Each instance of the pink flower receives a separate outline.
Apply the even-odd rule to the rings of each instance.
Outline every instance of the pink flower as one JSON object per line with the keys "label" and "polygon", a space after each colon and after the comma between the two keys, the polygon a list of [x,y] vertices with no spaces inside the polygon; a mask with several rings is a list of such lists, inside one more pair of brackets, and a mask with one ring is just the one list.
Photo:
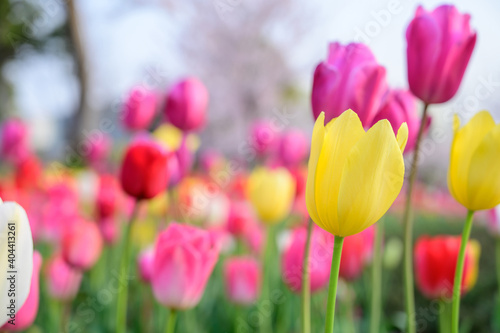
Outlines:
{"label": "pink flower", "polygon": [[119,183],[115,177],[111,175],[104,174],[100,176],[96,199],[96,206],[97,218],[101,219],[111,217],[114,215],[118,205],[119,205],[120,193]]}
{"label": "pink flower", "polygon": [[500,237],[500,206],[498,206],[488,211],[488,228],[493,235],[497,237]]}
{"label": "pink flower", "polygon": [[302,131],[298,130],[290,130],[282,134],[280,141],[278,153],[282,162],[285,166],[294,166],[299,164],[305,160],[308,155],[309,149],[309,144],[308,140]]}
{"label": "pink flower", "polygon": [[248,232],[250,232],[253,226],[256,222],[255,215],[251,206],[248,202],[244,201],[231,201],[227,222],[227,230],[232,234],[237,237],[242,236]]}
{"label": "pink flower", "polygon": [[154,246],[149,248],[144,249],[146,250],[141,251],[137,259],[138,270],[141,278],[144,282],[149,283],[151,280],[153,273],[154,254],[155,254],[154,250]]}
{"label": "pink flower", "polygon": [[23,331],[30,327],[35,320],[38,312],[39,302],[39,275],[42,262],[42,257],[38,251],[34,251],[33,256],[33,271],[31,279],[31,285],[28,297],[25,302],[17,312],[14,319],[14,324],[10,321],[4,324],[0,329],[12,332]]}
{"label": "pink flower", "polygon": [[60,300],[71,300],[76,296],[82,279],[82,273],[68,265],[60,254],[56,254],[49,262],[46,271],[46,277],[48,293],[54,298]]}
{"label": "pink flower", "polygon": [[130,130],[146,130],[154,118],[157,106],[157,98],[156,94],[141,87],[136,87],[132,89],[124,106],[123,113],[123,122],[125,127]]}
{"label": "pink flower", "polygon": [[29,140],[28,134],[29,135],[27,126],[19,119],[15,118],[9,118],[1,125],[0,148],[0,153],[2,158],[17,166],[21,162],[30,155]]}
{"label": "pink flower", "polygon": [[[403,122],[407,123],[409,133],[408,136],[408,140],[406,145],[405,152],[413,151],[420,126],[420,117],[418,116],[415,97],[408,91],[404,90],[394,89],[389,92],[383,106],[373,121],[373,125],[381,119],[386,119],[390,122],[392,127],[396,134]],[[430,124],[430,118],[427,118],[428,120],[426,124],[425,130],[427,130]]]}
{"label": "pink flower", "polygon": [[476,42],[476,33],[471,30],[469,23],[470,15],[460,13],[453,5],[441,5],[431,12],[427,12],[422,6],[418,7],[414,18],[410,23],[406,31],[407,47],[408,78],[410,89],[414,95],[426,103],[442,103],[448,101],[454,96],[458,89],[467,66]]}
{"label": "pink flower", "polygon": [[[315,227],[312,235],[309,261],[310,267],[311,291],[314,292],[324,287],[328,283],[330,275],[331,262],[333,245],[332,240],[328,237],[326,232],[321,231]],[[289,245],[285,250],[282,257],[282,272],[284,281],[293,292],[300,292],[302,288],[302,275],[304,270],[303,263],[305,246],[307,234],[307,227],[299,227],[294,230]]]}
{"label": "pink flower", "polygon": [[362,232],[345,238],[342,251],[340,267],[339,272],[339,276],[344,279],[349,281],[354,280],[360,276],[365,265],[371,260],[373,252],[374,232],[374,228],[373,226],[366,229]]}
{"label": "pink flower", "polygon": [[173,125],[184,131],[198,130],[205,125],[206,112],[209,98],[208,92],[203,83],[196,78],[192,77],[189,77],[176,83],[170,90],[167,97],[165,112],[168,119]]}
{"label": "pink flower", "polygon": [[275,150],[278,143],[279,135],[279,131],[271,122],[263,120],[255,122],[251,128],[250,133],[251,146],[254,148],[257,155],[262,156],[267,154]]}
{"label": "pink flower", "polygon": [[112,145],[112,141],[110,137],[106,134],[98,131],[95,135],[89,135],[86,139],[83,146],[82,151],[86,160],[91,166],[95,167],[99,167],[103,164],[105,160],[108,155]]}
{"label": "pink flower", "polygon": [[261,268],[259,262],[253,258],[249,257],[233,257],[226,260],[224,267],[224,276],[226,288],[226,294],[231,302],[241,305],[248,305],[254,303],[259,296],[261,283]]}
{"label": "pink flower", "polygon": [[106,245],[111,245],[115,244],[118,240],[120,235],[119,225],[117,220],[113,217],[107,217],[105,218],[101,218],[97,220],[97,223],[103,239]]}
{"label": "pink flower", "polygon": [[156,242],[152,278],[153,293],[158,302],[167,307],[175,309],[188,309],[197,305],[201,298],[208,280],[218,259],[218,250],[209,232],[192,226],[171,223],[167,229],[160,234]]}
{"label": "pink flower", "polygon": [[84,271],[90,269],[98,259],[101,253],[103,245],[102,237],[96,224],[80,219],[78,222],[67,228],[63,236],[62,243],[62,256],[67,263],[73,267]]}
{"label": "pink flower", "polygon": [[326,61],[320,63],[316,68],[314,74],[311,101],[314,117],[317,118],[321,112],[325,112],[325,123],[338,116],[347,109],[351,109],[357,113],[364,127],[369,127],[379,109],[387,89],[385,68],[378,64],[374,56],[368,47],[359,43],[352,43],[345,46],[338,43],[331,43],[329,49],[329,53]]}

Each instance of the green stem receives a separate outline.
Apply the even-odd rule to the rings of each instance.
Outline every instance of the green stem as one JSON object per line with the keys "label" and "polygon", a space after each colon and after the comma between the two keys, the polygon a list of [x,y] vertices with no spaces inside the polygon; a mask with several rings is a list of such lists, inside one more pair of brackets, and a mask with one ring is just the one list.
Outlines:
{"label": "green stem", "polygon": [[308,222],[306,243],[305,244],[303,264],[302,289],[302,333],[310,333],[311,329],[310,324],[311,317],[310,310],[310,272],[309,262],[310,250],[310,245],[312,236],[313,224],[312,220],[309,220]]}
{"label": "green stem", "polygon": [[420,126],[415,145],[414,156],[411,165],[406,197],[404,217],[403,221],[404,227],[404,279],[406,304],[407,324],[407,333],[415,333],[416,329],[415,320],[415,309],[414,292],[413,269],[412,252],[413,244],[413,223],[412,200],[412,196],[413,186],[416,179],[418,165],[419,151],[420,144],[427,121],[427,113],[429,104],[425,104],[422,115]]}
{"label": "green stem", "polygon": [[346,281],[345,284],[346,290],[346,294],[345,301],[343,305],[344,311],[343,320],[344,318],[344,324],[342,328],[342,333],[353,333],[357,332],[355,322],[354,312],[355,302],[355,293],[350,283]]}
{"label": "green stem", "polygon": [[465,254],[467,245],[471,231],[474,211],[469,210],[467,216],[464,228],[462,234],[460,249],[457,261],[454,282],[453,290],[452,313],[452,333],[459,333],[459,311],[460,305],[461,287],[463,275],[463,271],[465,260]]}
{"label": "green stem", "polygon": [[441,312],[439,316],[439,321],[440,333],[450,333],[451,308],[449,303],[449,299],[441,299],[440,302],[440,306]]}
{"label": "green stem", "polygon": [[171,308],[169,318],[167,323],[165,332],[168,333],[173,333],[175,332],[175,328],[177,316],[177,311]]}
{"label": "green stem", "polygon": [[[497,238],[496,241],[496,264],[497,282],[497,287],[500,291],[500,238]],[[499,294],[499,298],[500,300],[500,296]]]}
{"label": "green stem", "polygon": [[264,277],[262,289],[262,294],[261,298],[262,302],[269,303],[269,310],[266,317],[265,314],[262,321],[262,325],[259,332],[265,333],[272,332],[272,326],[273,304],[269,301],[270,297],[270,291],[272,283],[273,278],[272,273],[272,264],[271,259],[273,259],[275,242],[274,231],[275,226],[268,226],[266,234],[266,246],[264,254],[264,258],[263,277]]}
{"label": "green stem", "polygon": [[329,288],[328,291],[328,298],[326,320],[325,333],[333,333],[336,299],[337,289],[341,256],[344,237],[339,236],[335,236],[334,246],[332,260]]}
{"label": "green stem", "polygon": [[[120,268],[120,277],[121,281],[128,281],[127,276],[129,271],[129,263],[131,232],[132,227],[138,213],[139,201],[137,200],[134,205],[133,211],[130,217],[130,220],[126,227],[123,247]],[[117,301],[116,326],[116,333],[126,333],[126,327],[128,288],[128,282],[125,285],[120,287],[118,292]]]}
{"label": "green stem", "polygon": [[382,243],[384,231],[383,220],[382,220],[377,223],[375,232],[374,251],[372,269],[372,276],[371,287],[372,293],[370,315],[370,333],[378,333],[380,326],[380,321],[382,305],[381,299],[382,285],[382,267],[383,245]]}

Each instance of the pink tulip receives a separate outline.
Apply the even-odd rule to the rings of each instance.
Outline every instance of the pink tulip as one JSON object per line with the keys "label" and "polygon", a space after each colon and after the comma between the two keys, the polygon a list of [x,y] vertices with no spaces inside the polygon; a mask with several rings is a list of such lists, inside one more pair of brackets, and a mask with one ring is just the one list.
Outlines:
{"label": "pink tulip", "polygon": [[281,135],[278,153],[282,162],[286,166],[294,166],[299,164],[305,160],[308,155],[309,149],[309,143],[307,138],[303,132],[299,130],[289,130]]}
{"label": "pink tulip", "polygon": [[144,249],[146,250],[141,251],[137,259],[138,270],[141,278],[144,282],[149,283],[151,280],[153,273],[154,254],[155,254],[153,246],[149,248]]}
{"label": "pink tulip", "polygon": [[86,148],[84,156],[87,162],[92,166],[97,168],[101,166],[104,162],[110,151],[112,144],[112,139],[106,134],[99,131],[98,135],[93,136],[89,136],[84,143]]}
{"label": "pink tulip", "polygon": [[243,235],[243,240],[249,248],[253,254],[257,255],[261,255],[263,251],[264,245],[265,231],[263,227],[257,223],[252,223],[248,229]]}
{"label": "pink tulip", "polygon": [[32,325],[36,318],[38,312],[39,302],[39,275],[42,262],[42,257],[38,251],[34,251],[33,256],[33,271],[31,279],[31,285],[28,297],[25,302],[17,312],[13,321],[9,321],[2,326],[0,330],[10,331],[11,332],[24,331]]}
{"label": "pink tulip", "polygon": [[63,236],[62,243],[62,256],[67,263],[73,267],[84,271],[90,269],[96,262],[98,260],[102,250],[103,242],[101,234],[96,224],[80,219],[78,222],[67,228]]}
{"label": "pink tulip", "polygon": [[148,128],[155,115],[158,100],[156,94],[141,87],[135,87],[129,94],[128,98],[124,106],[123,113],[123,122],[125,127],[130,130],[144,130]]}
{"label": "pink tulip", "polygon": [[120,233],[118,221],[113,217],[108,217],[104,218],[97,219],[97,223],[103,239],[106,245],[114,245],[118,240],[120,236]]}
{"label": "pink tulip", "polygon": [[497,237],[500,237],[500,206],[498,206],[488,211],[488,228],[493,235]]}
{"label": "pink tulip", "polygon": [[[382,119],[386,119],[390,122],[392,127],[396,134],[403,122],[407,123],[409,133],[407,142],[405,152],[409,152],[413,151],[420,126],[420,118],[418,115],[416,105],[416,101],[413,95],[408,91],[404,90],[394,89],[389,92],[384,104],[379,112],[374,119],[373,124]],[[430,118],[427,118],[428,120],[426,124],[425,130],[427,130],[430,124]]]}
{"label": "pink tulip", "polygon": [[471,30],[469,23],[470,15],[460,13],[453,5],[441,5],[431,12],[427,12],[422,6],[418,7],[414,18],[410,23],[406,31],[407,47],[408,78],[410,89],[414,95],[426,103],[442,103],[448,101],[454,96],[458,89],[472,53],[476,42],[476,33]]}
{"label": "pink tulip", "polygon": [[[330,238],[326,236],[326,232],[321,231],[315,227],[312,235],[309,261],[310,267],[311,291],[313,292],[325,287],[329,280],[332,254],[332,243]],[[303,263],[305,246],[307,234],[307,227],[300,227],[293,230],[289,245],[284,251],[282,259],[282,264],[283,280],[293,292],[300,292],[302,288],[302,276],[304,268]]]}
{"label": "pink tulip", "polygon": [[201,298],[208,280],[218,259],[218,250],[209,232],[192,226],[171,223],[168,228],[159,235],[156,244],[153,264],[152,285],[154,295],[158,302],[167,307],[174,309],[188,309],[197,305]]}
{"label": "pink tulip", "polygon": [[250,232],[252,227],[256,220],[256,218],[251,206],[248,202],[244,201],[231,201],[227,222],[227,230],[232,234],[238,237],[243,236],[245,233]]}
{"label": "pink tulip", "polygon": [[193,153],[189,149],[187,143],[187,136],[184,136],[179,147],[178,148],[175,153],[176,158],[178,166],[178,170],[180,179],[181,179],[188,175],[191,170],[193,162]]}
{"label": "pink tulip", "polygon": [[30,155],[29,140],[29,134],[28,127],[20,119],[14,118],[10,118],[3,123],[1,127],[0,146],[0,153],[3,159],[17,166],[26,158]]}
{"label": "pink tulip", "polygon": [[251,146],[254,148],[257,155],[262,156],[267,154],[275,150],[278,143],[279,136],[280,132],[271,122],[263,120],[254,123],[252,127],[250,132]]}
{"label": "pink tulip", "polygon": [[340,267],[339,272],[339,276],[344,279],[350,281],[357,279],[361,274],[364,267],[371,259],[373,251],[374,232],[374,228],[373,226],[366,229],[362,232],[345,238],[345,239],[342,251]]}
{"label": "pink tulip", "polygon": [[364,127],[369,127],[380,107],[387,89],[385,68],[379,65],[368,47],[359,43],[352,43],[345,46],[338,43],[331,43],[329,49],[329,53],[326,61],[320,63],[316,68],[314,74],[311,101],[314,117],[317,118],[321,112],[325,112],[325,123],[338,116],[347,109],[351,109],[357,113]]}
{"label": "pink tulip", "polygon": [[97,218],[101,219],[111,217],[115,214],[118,204],[119,206],[120,193],[121,195],[119,184],[117,180],[114,176],[105,174],[100,176],[96,199],[96,204]]}
{"label": "pink tulip", "polygon": [[259,296],[261,283],[261,268],[259,262],[253,258],[249,257],[234,257],[226,260],[224,267],[224,276],[226,289],[226,293],[230,301],[239,305],[249,305],[255,302]]}
{"label": "pink tulip", "polygon": [[75,297],[79,289],[82,278],[82,273],[78,270],[76,270],[66,263],[66,262],[60,254],[57,254],[49,261],[46,272],[47,276],[46,279],[48,292],[52,298],[59,300],[70,300]]}
{"label": "pink tulip", "polygon": [[184,131],[200,130],[205,124],[206,113],[209,97],[207,90],[201,81],[193,77],[189,77],[178,82],[172,87],[168,93],[165,110],[166,115],[168,119],[173,125]]}

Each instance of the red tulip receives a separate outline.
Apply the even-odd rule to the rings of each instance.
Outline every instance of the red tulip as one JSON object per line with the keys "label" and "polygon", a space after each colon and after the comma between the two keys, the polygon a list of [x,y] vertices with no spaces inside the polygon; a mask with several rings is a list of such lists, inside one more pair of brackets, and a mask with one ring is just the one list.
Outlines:
{"label": "red tulip", "polygon": [[193,77],[189,77],[178,82],[172,87],[168,93],[166,104],[165,112],[168,119],[174,126],[184,131],[198,130],[205,125],[206,112],[209,98],[208,92],[202,82]]}
{"label": "red tulip", "polygon": [[[417,240],[414,251],[416,282],[418,287],[425,296],[432,299],[445,298],[451,299],[453,291],[453,286],[457,259],[461,242],[461,237],[447,236],[438,236],[431,238],[427,236],[423,236]],[[476,241],[469,241],[466,250],[466,255],[464,271],[461,289],[462,295],[471,289],[475,283],[477,278],[480,247]]]}
{"label": "red tulip", "polygon": [[326,61],[320,63],[316,68],[314,74],[311,101],[313,113],[316,119],[323,110],[325,114],[325,123],[337,117],[347,109],[351,109],[357,113],[364,127],[369,127],[380,107],[387,89],[385,68],[379,65],[368,47],[359,43],[352,43],[345,46],[338,43],[331,43],[329,49],[329,53]]}
{"label": "red tulip", "polygon": [[110,175],[101,175],[99,179],[99,183],[96,198],[96,204],[97,218],[102,219],[112,217],[115,213],[116,210],[119,203],[120,193],[119,186],[118,182],[114,176]]}
{"label": "red tulip", "polygon": [[42,262],[42,257],[38,251],[34,251],[33,256],[33,270],[31,278],[31,285],[28,297],[25,302],[17,312],[12,324],[11,319],[1,327],[0,330],[3,330],[11,332],[24,331],[32,325],[36,318],[38,312],[39,302],[39,275]]}
{"label": "red tulip", "polygon": [[132,89],[124,106],[123,113],[123,122],[126,128],[132,130],[140,130],[147,129],[155,115],[157,104],[157,98],[156,94],[141,87],[137,87]]}
{"label": "red tulip", "polygon": [[81,219],[76,223],[66,229],[62,241],[62,256],[67,263],[73,267],[84,271],[90,269],[96,262],[98,260],[102,250],[103,242],[100,232],[96,224]]}
{"label": "red tulip", "polygon": [[243,305],[248,305],[254,303],[259,296],[261,283],[261,268],[259,262],[253,258],[249,257],[234,257],[226,260],[224,267],[224,276],[226,289],[226,293],[230,301],[236,304]]}
{"label": "red tulip", "polygon": [[51,297],[60,300],[71,300],[76,296],[82,279],[82,273],[69,265],[67,263],[60,254],[57,254],[49,261],[46,272],[47,290]]}
{"label": "red tulip", "polygon": [[156,242],[151,283],[154,295],[158,302],[167,307],[174,309],[188,309],[197,305],[201,298],[208,280],[218,259],[218,250],[209,232],[192,226],[171,223],[167,229],[160,234]]}
{"label": "red tulip", "polygon": [[34,188],[39,184],[42,172],[42,166],[40,161],[36,155],[30,154],[19,163],[16,169],[15,176],[15,180],[16,186],[23,189]]}
{"label": "red tulip", "polygon": [[476,42],[476,33],[471,30],[469,23],[470,15],[460,13],[453,5],[441,5],[431,12],[427,12],[422,6],[418,7],[414,18],[410,23],[406,31],[407,47],[408,78],[410,89],[414,95],[426,103],[442,103],[448,101],[454,96],[458,89],[467,66]]}
{"label": "red tulip", "polygon": [[151,199],[161,192],[166,190],[168,182],[168,163],[169,155],[163,147],[151,141],[143,141],[131,142],[126,152],[122,164],[120,178],[122,187],[127,194],[137,199]]}

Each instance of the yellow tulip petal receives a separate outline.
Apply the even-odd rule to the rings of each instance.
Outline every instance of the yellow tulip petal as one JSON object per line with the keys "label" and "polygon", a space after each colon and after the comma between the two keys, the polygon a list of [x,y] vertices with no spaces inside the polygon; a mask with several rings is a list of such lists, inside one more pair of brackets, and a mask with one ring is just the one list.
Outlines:
{"label": "yellow tulip petal", "polygon": [[[376,123],[356,144],[348,156],[341,181],[338,205],[338,212],[340,224],[339,236],[349,236],[360,232],[379,220],[389,208],[398,195],[402,187],[404,178],[404,162],[400,147],[389,122],[385,119]],[[401,132],[402,136],[406,134]]]}
{"label": "yellow tulip petal", "polygon": [[408,127],[406,122],[404,122],[400,127],[398,130],[396,138],[401,152],[404,152],[408,139]]}
{"label": "yellow tulip petal", "polygon": [[488,132],[495,127],[495,123],[490,114],[486,111],[481,111],[474,116],[464,127],[459,128],[460,123],[457,114],[454,118],[454,136],[451,149],[450,158],[450,164],[448,174],[448,181],[450,191],[457,201],[469,208],[470,204],[469,198],[467,194],[467,183],[465,180],[468,175],[472,156]]}
{"label": "yellow tulip petal", "polygon": [[315,223],[324,228],[323,224],[320,219],[316,206],[315,191],[315,180],[317,164],[323,144],[325,132],[324,120],[326,115],[322,111],[316,120],[313,130],[310,155],[308,163],[308,172],[306,186],[306,204],[308,212],[311,218]]}
{"label": "yellow tulip petal", "polygon": [[355,145],[365,134],[365,133],[358,115],[353,110],[347,110],[338,117],[334,122],[327,125],[322,149],[317,164],[315,180],[315,198],[318,214],[324,229],[335,235],[339,235],[339,226],[337,210],[337,203],[339,199],[339,191],[342,175],[346,161],[350,151]]}
{"label": "yellow tulip petal", "polygon": [[500,125],[496,125],[483,139],[472,155],[468,172],[467,178],[468,209],[477,210],[490,209],[500,204]]}

